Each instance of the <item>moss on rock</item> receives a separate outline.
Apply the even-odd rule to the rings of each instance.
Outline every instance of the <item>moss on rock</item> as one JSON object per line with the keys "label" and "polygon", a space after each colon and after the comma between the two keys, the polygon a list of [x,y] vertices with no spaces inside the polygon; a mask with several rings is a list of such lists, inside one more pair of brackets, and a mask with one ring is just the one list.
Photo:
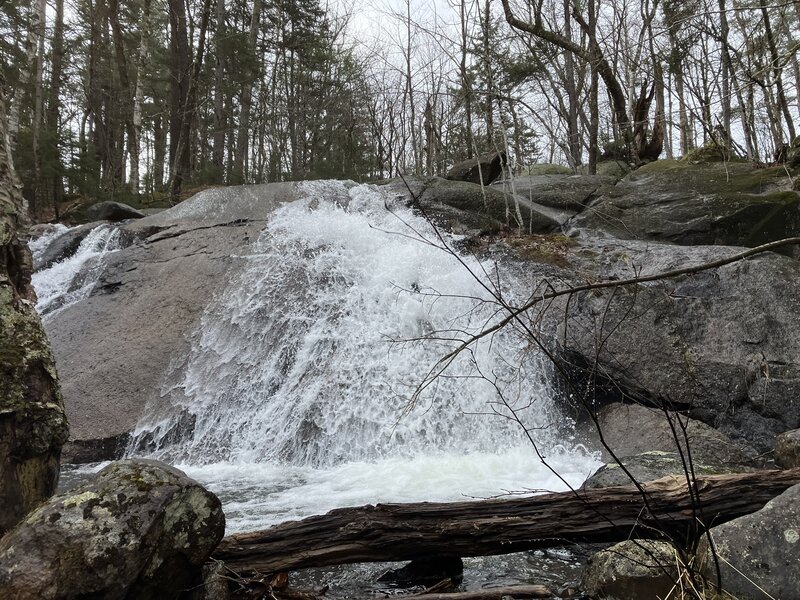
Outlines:
{"label": "moss on rock", "polygon": [[[0,535],[20,521],[28,511],[53,493],[58,479],[60,449],[67,437],[67,425],[52,355],[39,318],[34,309],[35,296],[30,280],[32,265],[30,251],[23,241],[26,224],[24,203],[6,144],[5,123],[0,118]],[[6,110],[0,100],[0,114]]]}
{"label": "moss on rock", "polygon": [[133,460],[110,464],[92,480],[73,491],[55,497],[29,515],[23,524],[0,541],[0,600],[11,599],[99,597],[108,598],[165,598],[189,587],[198,575],[201,567],[224,533],[224,516],[218,498],[176,469],[155,461]]}
{"label": "moss on rock", "polygon": [[784,167],[761,169],[748,164],[714,162],[694,164],[690,161],[662,160],[645,165],[627,177],[574,219],[575,226],[602,229],[618,237],[626,239],[649,239],[686,245],[711,244],[754,246],[800,233],[800,195],[793,188],[793,176]]}
{"label": "moss on rock", "polygon": [[570,263],[568,256],[569,250],[578,244],[575,240],[560,233],[552,233],[541,235],[511,235],[504,238],[506,244],[515,250],[515,254],[524,259],[539,263],[552,265],[563,268],[569,267]]}

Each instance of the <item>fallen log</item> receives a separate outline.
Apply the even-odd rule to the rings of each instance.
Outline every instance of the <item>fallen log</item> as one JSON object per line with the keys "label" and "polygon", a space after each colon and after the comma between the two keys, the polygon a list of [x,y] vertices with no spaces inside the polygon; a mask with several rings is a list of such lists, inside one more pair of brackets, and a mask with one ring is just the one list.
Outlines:
{"label": "fallen log", "polygon": [[631,537],[650,538],[668,536],[680,543],[686,543],[702,529],[757,511],[773,498],[800,481],[800,467],[788,470],[697,477],[691,496],[684,477],[670,476],[644,484],[646,500],[634,486],[622,486],[503,499],[439,503],[382,504],[332,510],[327,514],[281,524],[266,530],[231,535],[223,539],[212,557],[238,573],[270,573],[348,563],[409,560],[437,556],[480,556],[501,554],[578,542],[615,542]]}

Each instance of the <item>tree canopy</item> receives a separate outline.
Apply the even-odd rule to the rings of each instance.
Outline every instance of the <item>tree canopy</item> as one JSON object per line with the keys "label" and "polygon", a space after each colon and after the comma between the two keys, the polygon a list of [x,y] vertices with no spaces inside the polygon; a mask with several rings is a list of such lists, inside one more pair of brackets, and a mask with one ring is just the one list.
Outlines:
{"label": "tree canopy", "polygon": [[800,117],[799,4],[791,1],[739,0],[449,0],[447,7],[414,0],[393,0],[382,6],[324,5],[318,0],[88,0],[29,0],[0,7],[0,59],[6,80],[7,120],[25,196],[36,218],[52,219],[71,202],[118,198],[143,204],[177,199],[188,190],[210,185],[321,178],[382,179],[400,174],[439,175],[457,161],[490,149],[505,150],[518,173],[540,160],[593,171],[599,159],[617,158],[636,165],[661,156],[684,157],[697,147],[712,145],[726,157],[761,162],[778,160],[796,134],[794,121]]}

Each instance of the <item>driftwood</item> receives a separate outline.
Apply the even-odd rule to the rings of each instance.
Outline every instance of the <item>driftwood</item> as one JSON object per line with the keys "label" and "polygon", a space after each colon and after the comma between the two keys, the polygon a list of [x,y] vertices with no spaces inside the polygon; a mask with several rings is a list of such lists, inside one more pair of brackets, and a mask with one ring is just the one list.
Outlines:
{"label": "driftwood", "polygon": [[531,497],[445,503],[383,504],[333,510],[327,514],[281,524],[266,530],[232,535],[223,539],[213,556],[238,573],[271,573],[346,563],[406,560],[436,556],[480,556],[501,554],[578,542],[613,542],[632,537],[660,537],[667,534],[680,543],[696,535],[702,527],[715,525],[758,510],[771,499],[793,485],[800,483],[800,468],[788,470],[698,477],[693,496],[700,501],[693,502],[684,477],[670,476],[645,484],[647,503],[634,486],[624,486],[545,494]]}
{"label": "driftwood", "polygon": [[555,594],[545,586],[541,585],[520,585],[515,586],[492,588],[487,588],[474,591],[442,593],[423,593],[411,595],[399,596],[394,596],[393,600],[501,600],[505,597],[511,597],[515,599],[533,599],[550,598]]}

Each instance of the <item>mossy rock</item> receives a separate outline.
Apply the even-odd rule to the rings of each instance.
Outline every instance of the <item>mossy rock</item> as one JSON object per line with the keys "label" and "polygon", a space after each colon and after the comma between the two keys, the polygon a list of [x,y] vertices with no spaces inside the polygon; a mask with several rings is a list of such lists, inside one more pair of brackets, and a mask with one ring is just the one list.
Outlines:
{"label": "mossy rock", "polygon": [[539,163],[524,167],[520,171],[519,175],[527,176],[550,175],[570,175],[574,172],[567,166],[549,163]]}
{"label": "mossy rock", "polygon": [[683,160],[690,164],[703,164],[723,162],[746,162],[745,160],[738,157],[731,152],[731,150],[713,142],[689,151]]}
{"label": "mossy rock", "polygon": [[90,481],[67,493],[55,497],[29,515],[22,524],[0,540],[0,599],[31,600],[43,598],[129,598],[151,599],[175,597],[198,580],[202,566],[224,534],[225,520],[219,499],[177,469],[155,461],[129,460],[111,464]]}
{"label": "mossy rock", "polygon": [[649,540],[626,540],[595,554],[591,559],[582,579],[581,587],[593,598],[621,600],[637,600],[670,597],[679,575],[676,565],[677,550],[668,542]]}
{"label": "mossy rock", "polygon": [[691,164],[687,161],[661,160],[645,165],[625,178],[574,219],[572,225],[604,230],[619,238],[663,241],[685,245],[710,244],[753,246],[800,234],[800,194],[793,189],[794,179],[784,168],[758,169],[744,163],[723,163]]}
{"label": "mossy rock", "polygon": [[[670,475],[685,476],[685,468],[683,460],[677,452],[651,451],[620,459],[626,470],[635,478],[637,482],[642,483]],[[633,485],[631,479],[618,463],[610,463],[601,467],[583,485],[583,489],[591,489],[622,485]],[[694,462],[691,467],[696,475],[716,475],[750,471],[750,468],[739,465],[721,464],[703,464]]]}
{"label": "mossy rock", "polygon": [[795,168],[800,167],[800,136],[796,136],[792,141],[787,151],[787,164],[791,167]]}
{"label": "mossy rock", "polygon": [[58,478],[60,448],[68,437],[68,426],[58,385],[53,358],[39,318],[30,302],[19,297],[11,286],[0,279],[0,406],[0,534],[14,526],[31,509],[54,492]]}

